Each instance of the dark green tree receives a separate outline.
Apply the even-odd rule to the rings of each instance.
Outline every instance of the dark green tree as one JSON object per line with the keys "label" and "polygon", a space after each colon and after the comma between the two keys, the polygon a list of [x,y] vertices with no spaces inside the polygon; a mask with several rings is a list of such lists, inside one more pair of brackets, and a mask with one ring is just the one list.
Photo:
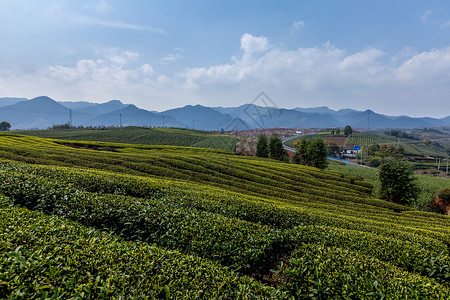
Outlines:
{"label": "dark green tree", "polygon": [[256,156],[258,157],[262,157],[267,158],[269,153],[268,144],[268,140],[266,136],[267,135],[261,134],[258,137],[256,145]]}
{"label": "dark green tree", "polygon": [[404,161],[397,160],[393,160],[385,164],[384,164],[379,167],[379,178],[381,185],[381,198],[392,202],[405,205],[408,204],[413,204],[419,195],[420,190],[413,176],[413,169],[411,165]]}
{"label": "dark green tree", "polygon": [[299,164],[305,165],[309,165],[310,159],[309,154],[310,156],[309,150],[309,146],[311,142],[311,141],[304,138],[300,139],[302,140],[297,140],[293,145],[296,150],[296,153],[293,158],[293,162]]}
{"label": "dark green tree", "polygon": [[6,121],[2,121],[1,123],[0,121],[0,131],[8,131],[11,127],[10,123]]}
{"label": "dark green tree", "polygon": [[287,156],[284,150],[282,141],[281,140],[276,133],[273,133],[269,140],[268,144],[269,152],[269,157],[273,159],[284,161],[286,161],[287,160]]}
{"label": "dark green tree", "polygon": [[337,128],[335,131],[336,135],[339,135],[340,133],[340,128]]}
{"label": "dark green tree", "polygon": [[328,152],[326,144],[321,138],[315,138],[311,143],[309,146],[309,150],[311,162],[310,165],[317,168],[321,169],[325,169],[326,168],[328,164],[327,159]]}
{"label": "dark green tree", "polygon": [[316,138],[312,140],[303,139],[294,143],[294,147],[296,148],[297,152],[292,162],[304,165],[311,166],[322,169],[325,169],[327,166],[327,160],[328,150],[325,142],[320,138]]}
{"label": "dark green tree", "polygon": [[352,127],[348,125],[346,127],[345,125],[344,132],[345,136],[348,137],[352,135],[353,131]]}

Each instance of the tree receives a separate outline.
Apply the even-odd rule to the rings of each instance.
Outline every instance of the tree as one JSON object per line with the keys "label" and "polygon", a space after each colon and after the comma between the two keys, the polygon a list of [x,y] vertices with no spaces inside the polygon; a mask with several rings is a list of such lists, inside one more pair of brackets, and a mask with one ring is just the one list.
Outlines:
{"label": "tree", "polygon": [[337,128],[335,131],[336,135],[339,135],[340,133],[340,128]]}
{"label": "tree", "polygon": [[428,138],[427,138],[425,139],[424,140],[424,144],[428,146],[433,142]]}
{"label": "tree", "polygon": [[303,139],[294,143],[294,147],[296,148],[297,152],[293,160],[294,163],[310,166],[316,167],[324,170],[327,166],[327,161],[326,159],[328,154],[327,147],[324,141],[320,138],[315,138],[313,141],[309,140]]}
{"label": "tree", "polygon": [[315,138],[311,143],[309,147],[309,149],[311,160],[311,166],[321,169],[325,169],[328,165],[327,158],[328,153],[327,149],[326,144],[321,138]]}
{"label": "tree", "polygon": [[309,165],[310,159],[311,161],[310,156],[309,149],[310,141],[303,138],[303,139],[296,141],[293,145],[296,150],[296,154],[294,155],[293,162],[299,164],[305,165]]}
{"label": "tree", "polygon": [[284,161],[286,161],[287,160],[287,156],[284,150],[282,141],[281,140],[276,133],[273,133],[269,140],[268,144],[269,152],[269,157],[273,159]]}
{"label": "tree", "polygon": [[6,121],[2,121],[0,124],[0,131],[8,131],[11,127],[10,123]]}
{"label": "tree", "polygon": [[258,137],[256,145],[256,156],[258,157],[262,157],[267,158],[269,153],[268,144],[268,140],[266,136],[267,135],[261,134]]}
{"label": "tree", "polygon": [[350,127],[352,126],[347,125],[346,127],[345,125],[344,132],[345,136],[348,137],[351,135],[352,135],[353,131],[354,130]]}
{"label": "tree", "polygon": [[413,169],[411,165],[406,162],[398,160],[394,160],[379,166],[379,178],[381,185],[381,198],[395,203],[404,204],[413,204],[419,195],[420,190],[413,176]]}

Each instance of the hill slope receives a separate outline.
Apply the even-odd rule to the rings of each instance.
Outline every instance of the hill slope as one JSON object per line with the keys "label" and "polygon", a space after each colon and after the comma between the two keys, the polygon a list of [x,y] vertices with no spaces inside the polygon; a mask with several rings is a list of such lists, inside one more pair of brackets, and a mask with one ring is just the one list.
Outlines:
{"label": "hill slope", "polygon": [[[20,256],[34,272],[20,272],[20,265],[10,264],[11,260],[2,259],[2,266],[11,270],[2,281],[11,283],[2,293],[10,295],[20,289],[16,282],[23,282],[31,293],[57,295],[63,291],[68,295],[79,293],[78,286],[86,286],[85,295],[96,298],[106,298],[110,295],[121,295],[125,289],[129,296],[181,297],[268,298],[304,297],[335,298],[349,293],[359,298],[378,298],[380,290],[386,298],[425,298],[446,299],[450,295],[449,266],[450,218],[443,216],[415,211],[409,208],[370,197],[371,185],[340,173],[261,159],[238,156],[226,151],[168,146],[153,146],[42,139],[9,134],[0,134],[0,195],[4,194],[0,224],[3,234],[0,238],[5,250],[3,257]],[[52,285],[27,285],[27,282],[46,282],[39,279],[41,273]],[[59,273],[53,270],[61,263],[67,267]],[[68,277],[77,284],[67,284]],[[106,230],[110,236],[94,229]],[[152,272],[138,272],[147,268]]]}
{"label": "hill slope", "polygon": [[224,150],[234,151],[239,138],[226,135],[221,135],[209,132],[176,128],[155,128],[133,127],[125,127],[121,128],[108,128],[100,130],[88,129],[64,130],[43,130],[15,131],[15,133],[39,137],[72,140],[96,141],[103,142],[154,145],[168,145],[219,149]]}

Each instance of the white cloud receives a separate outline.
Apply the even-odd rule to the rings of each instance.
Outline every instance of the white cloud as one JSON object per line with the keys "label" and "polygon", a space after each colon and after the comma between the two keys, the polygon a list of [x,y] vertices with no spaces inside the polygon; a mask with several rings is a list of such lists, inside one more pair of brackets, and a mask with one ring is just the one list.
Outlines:
{"label": "white cloud", "polygon": [[163,29],[151,27],[149,26],[145,26],[117,21],[113,21],[96,19],[84,16],[77,16],[73,18],[76,22],[83,25],[92,26],[99,26],[111,28],[128,30],[147,31],[155,33],[163,34],[165,33]]}
{"label": "white cloud", "polygon": [[37,95],[48,95],[58,99],[75,100],[108,99],[131,99],[136,105],[149,109],[164,109],[196,103],[213,106],[237,106],[250,101],[263,90],[281,107],[308,107],[326,105],[336,108],[372,109],[379,113],[442,116],[449,114],[448,97],[450,93],[450,47],[418,53],[414,48],[406,48],[393,56],[373,47],[350,53],[329,43],[314,47],[286,50],[270,45],[268,38],[244,34],[241,39],[241,54],[235,56],[227,63],[180,70],[172,74],[164,74],[157,71],[136,52],[113,48],[97,49],[98,59],[81,59],[74,65],[57,65],[44,67],[40,71],[19,77],[5,70],[0,71],[0,90],[6,95],[33,97]]}
{"label": "white cloud", "polygon": [[139,54],[135,52],[127,51],[123,51],[122,53],[111,55],[107,58],[112,62],[120,66],[122,66],[130,62],[137,60],[137,59],[139,56]]}
{"label": "white cloud", "polygon": [[96,11],[103,15],[105,15],[109,14],[112,10],[112,8],[106,1],[102,0],[101,0],[94,6]]}
{"label": "white cloud", "polygon": [[173,54],[168,54],[165,56],[159,59],[159,61],[163,64],[168,64],[173,63],[181,59],[182,57],[182,55],[178,53],[171,53]]}
{"label": "white cloud", "polygon": [[[299,48],[293,51],[287,51],[275,48],[269,50],[267,39],[262,40],[245,34],[241,40],[241,48],[245,51],[241,57],[234,57],[230,63],[205,67],[188,69],[184,74],[185,81],[184,89],[200,93],[216,89],[217,95],[234,93],[244,95],[250,88],[255,94],[261,90],[268,91],[282,99],[284,103],[279,103],[280,106],[301,106],[306,104],[301,102],[308,98],[307,106],[324,105],[365,109],[370,108],[386,113],[397,113],[426,114],[429,105],[421,105],[423,101],[441,103],[447,103],[450,92],[450,48],[418,53],[413,49],[403,49],[399,55],[395,55],[395,65],[387,58],[388,54],[376,48],[370,48],[350,54],[327,43],[319,47],[309,48]],[[248,55],[257,51],[253,49],[261,50],[262,55],[248,59]],[[260,42],[248,47],[243,41],[256,41]],[[426,107],[415,110],[411,103]],[[443,114],[442,110],[433,112]]]}
{"label": "white cloud", "polygon": [[450,20],[446,22],[441,25],[441,27],[445,28],[446,27],[450,27]]}
{"label": "white cloud", "polygon": [[147,75],[151,75],[155,72],[154,71],[151,65],[149,64],[143,64],[140,68],[140,70],[143,74]]}
{"label": "white cloud", "polygon": [[450,82],[450,47],[443,49],[435,49],[427,52],[419,53],[403,63],[396,71],[396,74],[398,78],[409,83],[424,85],[441,82],[441,83]]}
{"label": "white cloud", "polygon": [[241,49],[245,51],[244,52],[249,54],[253,53],[257,53],[266,51],[268,48],[268,41],[266,37],[256,37],[250,34],[246,33],[241,37]]}
{"label": "white cloud", "polygon": [[429,10],[427,11],[422,15],[421,19],[424,23],[425,22],[429,20],[433,13],[433,12]]}
{"label": "white cloud", "polygon": [[295,31],[302,29],[304,26],[305,28],[305,22],[303,21],[298,21],[294,22],[292,26],[292,30]]}

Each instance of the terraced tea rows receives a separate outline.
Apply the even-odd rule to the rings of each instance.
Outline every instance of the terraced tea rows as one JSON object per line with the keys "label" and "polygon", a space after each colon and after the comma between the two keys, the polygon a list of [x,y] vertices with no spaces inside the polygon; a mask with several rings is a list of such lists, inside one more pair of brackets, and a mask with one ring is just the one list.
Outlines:
{"label": "terraced tea rows", "polygon": [[450,264],[449,253],[450,221],[448,217],[417,211],[371,197],[371,185],[335,171],[322,171],[313,168],[239,156],[229,152],[195,148],[58,141],[4,134],[0,134],[0,199],[4,195],[0,225],[3,234],[0,238],[2,260],[0,294],[8,297],[20,291],[29,296],[47,296],[108,298],[121,295],[129,285],[130,297],[207,298],[329,298],[338,297],[447,299],[450,295]]}
{"label": "terraced tea rows", "polygon": [[192,146],[193,147],[210,148],[234,151],[238,139],[227,135],[219,135],[213,132],[193,130],[178,128],[154,128],[132,127],[125,127],[121,128],[89,129],[55,130],[29,130],[17,131],[18,133],[31,136],[57,139],[85,141],[96,141],[118,143],[157,145]]}

